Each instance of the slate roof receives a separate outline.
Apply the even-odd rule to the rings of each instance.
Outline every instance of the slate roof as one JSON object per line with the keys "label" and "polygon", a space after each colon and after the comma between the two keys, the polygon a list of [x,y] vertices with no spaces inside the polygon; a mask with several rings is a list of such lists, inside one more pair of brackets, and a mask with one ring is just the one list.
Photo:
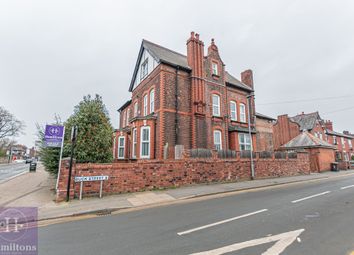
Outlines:
{"label": "slate roof", "polygon": [[320,147],[327,148],[331,148],[335,149],[335,146],[334,146],[323,140],[314,136],[308,132],[307,131],[303,131],[303,132],[282,146],[281,147],[285,149],[293,149],[312,148]]}
{"label": "slate roof", "polygon": [[318,112],[314,112],[312,113],[304,114],[300,114],[290,118],[293,121],[299,124],[300,126],[300,130],[302,131],[307,130],[311,130],[315,127],[316,123],[317,120],[322,121],[322,120],[320,117]]}
{"label": "slate roof", "polygon": [[256,112],[256,114],[255,114],[257,118],[260,118],[273,121],[277,120],[269,116]]}
{"label": "slate roof", "polygon": [[187,57],[184,55],[156,44],[146,40],[143,40],[142,44],[145,49],[148,50],[151,55],[157,60],[168,64],[177,65],[181,67],[183,67],[187,69],[192,69],[188,66]]}
{"label": "slate roof", "polygon": [[[154,58],[158,62],[160,62],[174,66],[178,66],[187,70],[191,70],[191,67],[188,66],[187,56],[172,50],[166,48],[160,45],[156,44],[144,39],[142,42],[141,46],[135,67],[129,90],[130,93],[134,87],[134,79],[138,71],[139,66],[139,62],[145,48]],[[225,81],[229,84],[241,89],[252,92],[252,88],[251,88],[234,77],[227,72],[226,73]]]}
{"label": "slate roof", "polygon": [[344,138],[354,139],[354,136],[353,135],[349,135],[342,133],[334,131],[327,129],[326,132],[328,134],[340,137],[346,137]]}
{"label": "slate roof", "polygon": [[225,72],[225,81],[230,84],[248,91],[252,91],[254,90],[247,85],[243,83],[233,76],[226,71]]}
{"label": "slate roof", "polygon": [[132,100],[129,100],[127,101],[116,111],[120,112],[125,109],[125,108],[131,104]]}
{"label": "slate roof", "polygon": [[[249,129],[245,127],[237,126],[229,125],[228,130],[228,131],[232,132],[233,131],[237,131],[243,133],[249,133]],[[256,129],[253,127],[251,127],[251,133],[255,133],[254,134],[256,133]]]}

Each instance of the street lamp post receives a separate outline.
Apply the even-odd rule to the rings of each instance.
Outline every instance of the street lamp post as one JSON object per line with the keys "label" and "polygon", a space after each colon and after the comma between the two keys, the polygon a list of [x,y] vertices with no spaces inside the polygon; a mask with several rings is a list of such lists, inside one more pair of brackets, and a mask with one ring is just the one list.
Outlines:
{"label": "street lamp post", "polygon": [[254,97],[254,93],[252,92],[251,94],[247,95],[248,103],[248,129],[250,141],[251,148],[250,152],[251,170],[251,179],[254,180],[255,178],[255,170],[254,166],[253,151],[253,142],[251,128],[251,98]]}

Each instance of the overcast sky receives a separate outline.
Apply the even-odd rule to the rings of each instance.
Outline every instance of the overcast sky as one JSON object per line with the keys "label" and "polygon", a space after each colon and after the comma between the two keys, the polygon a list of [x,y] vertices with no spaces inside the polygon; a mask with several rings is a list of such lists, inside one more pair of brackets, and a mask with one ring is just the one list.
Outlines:
{"label": "overcast sky", "polygon": [[[191,31],[198,32],[207,47],[214,37],[227,70],[238,78],[241,71],[250,68],[254,71],[257,111],[275,117],[280,114],[294,115],[303,111],[308,112],[319,111],[322,118],[333,120],[335,129],[341,131],[348,129],[354,132],[354,1],[347,0],[319,1],[270,0],[248,1],[195,1],[171,0],[119,1],[37,0],[0,0],[0,104],[26,123],[26,134],[16,139],[28,146],[33,146],[36,121],[42,125],[52,121],[55,113],[59,114],[64,121],[73,111],[73,107],[87,94],[101,94],[108,109],[113,126],[118,127],[118,108],[130,97],[128,89],[141,42],[144,38],[186,55],[186,43]],[[276,104],[269,103],[296,100],[308,100],[304,102]]]}

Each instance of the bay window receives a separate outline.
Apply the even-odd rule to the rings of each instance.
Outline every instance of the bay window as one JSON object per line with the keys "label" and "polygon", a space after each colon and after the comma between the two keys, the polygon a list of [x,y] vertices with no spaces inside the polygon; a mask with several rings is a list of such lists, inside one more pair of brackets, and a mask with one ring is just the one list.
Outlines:
{"label": "bay window", "polygon": [[243,133],[239,133],[239,141],[240,151],[250,151],[252,149],[251,144],[251,139],[249,134]]}
{"label": "bay window", "polygon": [[150,158],[150,127],[146,126],[145,126],[141,128],[141,134],[140,138],[141,142],[140,143],[140,157],[143,158]]}

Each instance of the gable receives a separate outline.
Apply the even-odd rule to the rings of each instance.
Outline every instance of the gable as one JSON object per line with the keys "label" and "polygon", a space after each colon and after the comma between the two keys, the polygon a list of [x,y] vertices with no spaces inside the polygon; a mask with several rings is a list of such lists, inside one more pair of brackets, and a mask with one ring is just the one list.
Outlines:
{"label": "gable", "polygon": [[143,81],[156,67],[159,64],[157,60],[150,54],[148,50],[147,50],[142,46],[141,50],[140,50],[136,66],[135,71],[133,75],[133,80],[134,80],[132,89],[139,85],[141,81]]}

